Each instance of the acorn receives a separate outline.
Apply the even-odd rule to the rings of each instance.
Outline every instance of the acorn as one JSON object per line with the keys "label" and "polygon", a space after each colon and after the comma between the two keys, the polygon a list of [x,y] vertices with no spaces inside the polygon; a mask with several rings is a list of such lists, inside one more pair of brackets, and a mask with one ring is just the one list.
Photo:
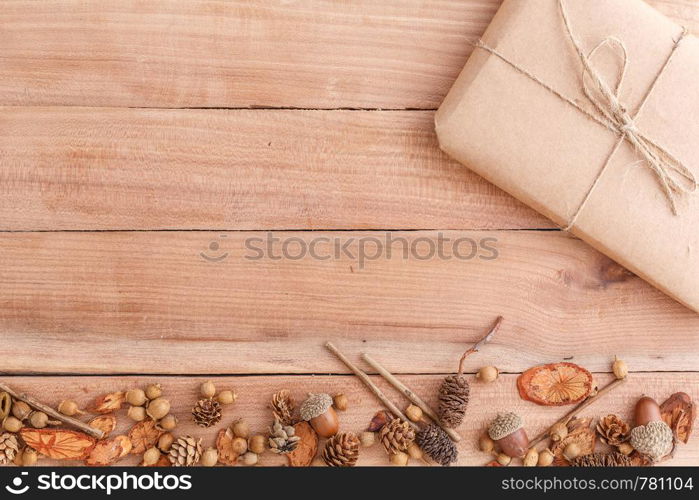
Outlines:
{"label": "acorn", "polygon": [[539,453],[538,461],[538,465],[541,466],[549,466],[553,463],[554,459],[555,458],[553,453],[548,449],[546,449]]}
{"label": "acorn", "polygon": [[491,423],[488,430],[488,434],[491,439],[500,445],[502,452],[513,458],[521,458],[526,454],[529,447],[529,441],[526,433],[522,426],[523,424],[522,419],[516,413],[508,412],[510,413],[499,414]]}
{"label": "acorn", "polygon": [[228,390],[224,390],[219,393],[216,397],[216,399],[220,404],[225,405],[233,404],[237,400],[237,395],[232,391]]}
{"label": "acorn", "polygon": [[348,398],[343,394],[338,394],[333,397],[333,404],[336,409],[340,411],[345,411],[348,407]]}
{"label": "acorn", "polygon": [[615,356],[615,360],[612,366],[612,370],[614,374],[617,379],[623,379],[627,377],[628,373],[628,368],[626,363]]}
{"label": "acorn", "polygon": [[161,453],[159,449],[155,447],[151,447],[145,451],[141,465],[146,466],[152,466],[158,463],[161,457]]}
{"label": "acorn", "polygon": [[511,463],[512,457],[505,453],[499,453],[496,458],[497,462],[501,465],[503,466],[507,466]]}
{"label": "acorn", "polygon": [[635,420],[636,426],[630,432],[629,444],[640,453],[649,457],[654,461],[656,461],[669,454],[672,450],[674,442],[674,435],[672,429],[662,419],[660,408],[656,401],[649,397],[644,396],[637,403],[635,409]]}
{"label": "acorn", "polygon": [[150,400],[153,400],[162,397],[162,386],[159,384],[152,384],[147,386],[145,390],[146,397]]}
{"label": "acorn", "polygon": [[71,400],[64,400],[58,405],[57,409],[60,413],[67,416],[71,416],[80,415],[84,413],[79,408],[76,402]]}
{"label": "acorn", "polygon": [[263,453],[266,448],[267,437],[258,434],[251,437],[248,442],[248,449],[252,452],[258,455]]}
{"label": "acorn", "polygon": [[127,391],[125,398],[128,403],[133,406],[143,406],[147,401],[146,393],[141,389],[136,388],[131,390]]}
{"label": "acorn", "polygon": [[303,403],[300,408],[300,415],[302,419],[309,422],[318,435],[324,438],[329,438],[335,435],[339,429],[339,422],[338,417],[333,407],[333,400],[331,396],[324,393],[318,394],[309,394],[309,396]]}
{"label": "acorn", "polygon": [[38,454],[33,448],[26,447],[22,453],[21,462],[21,466],[33,466],[37,464],[38,460]]}
{"label": "acorn", "polygon": [[146,412],[148,416],[154,420],[159,420],[165,417],[169,413],[170,409],[170,402],[162,397],[161,397],[151,400],[147,407]]}
{"label": "acorn", "polygon": [[208,448],[202,455],[200,461],[200,465],[207,467],[211,467],[215,466],[218,462],[218,451],[213,448]]}
{"label": "acorn", "polygon": [[530,448],[527,452],[523,459],[523,466],[530,467],[537,466],[539,459],[539,452],[534,448]]}
{"label": "acorn", "polygon": [[424,413],[421,408],[413,404],[411,404],[406,408],[405,413],[409,420],[416,423],[422,421]]}
{"label": "acorn", "polygon": [[200,385],[200,393],[203,398],[213,398],[216,394],[216,388],[212,381],[207,381]]}
{"label": "acorn", "polygon": [[32,411],[31,407],[23,401],[15,401],[12,406],[11,412],[13,416],[17,419],[21,421],[25,420],[31,413]]}
{"label": "acorn", "polygon": [[137,422],[140,422],[146,419],[146,411],[144,407],[138,406],[131,406],[127,412],[127,416],[131,419]]}
{"label": "acorn", "polygon": [[487,383],[495,381],[499,376],[499,371],[497,367],[491,366],[482,367],[476,374],[476,378],[481,381]]}
{"label": "acorn", "polygon": [[13,416],[7,416],[3,421],[2,426],[4,430],[11,433],[15,433],[19,432],[22,428],[23,424],[21,420]]}
{"label": "acorn", "polygon": [[174,430],[178,424],[178,419],[175,415],[171,414],[167,414],[158,422],[158,426],[163,430],[168,431]]}
{"label": "acorn", "polygon": [[390,460],[391,464],[395,466],[407,466],[409,458],[409,455],[403,452],[399,451],[390,455]]}
{"label": "acorn", "polygon": [[568,430],[567,425],[563,422],[557,422],[550,428],[549,433],[550,438],[555,442],[561,441],[563,439],[568,435]]}
{"label": "acorn", "polygon": [[232,424],[231,429],[235,436],[246,439],[248,438],[250,434],[249,425],[243,420],[238,420]]}
{"label": "acorn", "polygon": [[163,434],[158,438],[157,446],[161,451],[165,453],[169,451],[174,441],[174,437],[171,433],[167,432]]}

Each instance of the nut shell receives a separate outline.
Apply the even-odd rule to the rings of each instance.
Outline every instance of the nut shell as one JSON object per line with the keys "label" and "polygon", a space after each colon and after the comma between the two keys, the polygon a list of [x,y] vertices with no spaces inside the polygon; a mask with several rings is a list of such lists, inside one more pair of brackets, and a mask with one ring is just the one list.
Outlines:
{"label": "nut shell", "polygon": [[523,422],[519,415],[512,412],[500,414],[492,421],[488,429],[488,436],[495,441],[497,441],[515,432],[523,426]]}
{"label": "nut shell", "polygon": [[529,446],[529,441],[526,433],[523,428],[519,428],[513,433],[497,441],[503,453],[504,453],[511,457],[521,458],[527,453]]}
{"label": "nut shell", "polygon": [[333,408],[329,407],[324,413],[309,420],[309,422],[318,435],[324,438],[329,438],[337,434],[339,430],[339,420],[337,414]]}
{"label": "nut shell", "polygon": [[644,426],[651,422],[661,421],[662,417],[659,405],[654,399],[646,396],[640,398],[635,407],[635,422],[637,426]]}

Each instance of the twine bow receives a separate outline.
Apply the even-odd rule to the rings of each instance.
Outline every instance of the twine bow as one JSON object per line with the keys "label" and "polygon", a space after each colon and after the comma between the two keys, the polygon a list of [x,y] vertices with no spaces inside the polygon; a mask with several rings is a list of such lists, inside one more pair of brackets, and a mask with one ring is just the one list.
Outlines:
{"label": "twine bow", "polygon": [[[688,33],[684,27],[670,54],[657,74],[637,109],[632,114],[621,101],[621,91],[626,75],[629,61],[627,49],[623,42],[611,36],[603,40],[586,55],[582,49],[580,43],[574,36],[563,0],[558,0],[559,9],[562,17],[566,33],[572,44],[582,65],[581,87],[585,95],[597,112],[590,112],[531,73],[510,60],[495,49],[487,45],[481,40],[475,43],[476,48],[480,48],[496,56],[520,73],[531,79],[588,117],[616,134],[619,139],[592,183],[581,203],[569,221],[566,230],[572,228],[620,146],[625,142],[630,143],[642,159],[638,163],[643,163],[654,173],[660,185],[674,215],[677,215],[677,198],[684,194],[695,192],[698,184],[694,174],[678,159],[666,149],[640,131],[635,120],[648,100],[661,76],[669,65],[681,43]],[[614,87],[608,84],[599,70],[594,67],[593,60],[602,48],[616,49],[620,51],[622,64]]]}

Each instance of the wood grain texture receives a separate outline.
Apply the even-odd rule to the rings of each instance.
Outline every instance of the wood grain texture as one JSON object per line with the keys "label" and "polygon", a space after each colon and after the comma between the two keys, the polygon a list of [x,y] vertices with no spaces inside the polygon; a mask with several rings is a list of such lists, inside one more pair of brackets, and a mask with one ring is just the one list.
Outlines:
{"label": "wood grain texture", "polygon": [[[269,1],[153,0],[146,2],[135,0],[19,0],[4,2],[0,15],[0,105],[74,105],[156,107],[241,107],[256,106],[410,108],[437,108],[471,52],[467,41],[481,35],[499,6],[500,0],[407,0],[400,2],[305,0],[291,2]],[[697,2],[654,0],[648,2],[691,28],[699,27]]]}
{"label": "wood grain texture", "polygon": [[[443,258],[426,258],[430,247],[439,248],[438,232],[392,233],[391,258],[386,258],[384,233],[277,232],[269,253],[266,233],[158,232],[4,233],[0,239],[0,334],[5,338],[3,372],[86,373],[347,373],[321,346],[326,339],[351,352],[366,351],[397,373],[441,373],[455,370],[459,355],[501,313],[507,320],[494,342],[467,366],[470,371],[484,364],[496,364],[502,371],[517,372],[539,363],[570,358],[594,370],[609,371],[609,357],[617,353],[628,360],[633,370],[697,370],[699,317],[580,242],[557,232],[443,232]],[[457,238],[470,238],[482,245],[472,260],[455,259],[451,247]],[[361,263],[358,257],[362,245],[366,256],[378,255],[378,244],[384,245],[383,257]],[[296,259],[303,245],[308,248],[315,239],[315,258]],[[457,251],[467,258],[472,245],[461,240]],[[215,258],[228,254],[220,263],[206,261],[199,253]],[[417,249],[404,260],[402,249],[409,246]],[[486,247],[494,247],[499,255],[492,261]],[[250,248],[262,249],[267,257],[251,261],[261,253]],[[289,258],[280,258],[283,245]]]}
{"label": "wood grain texture", "polygon": [[551,227],[551,223],[442,153],[437,144],[431,112],[288,111],[274,110],[153,110],[105,108],[77,108],[7,107],[0,109],[0,230],[115,229],[305,229],[442,228],[446,229]]}
{"label": "wood grain texture", "polygon": [[[217,377],[212,379],[220,390],[231,388],[238,394],[238,400],[233,406],[225,407],[220,426],[206,430],[196,427],[191,420],[190,411],[197,399],[198,385],[205,379],[174,377],[163,378],[140,376],[115,378],[105,377],[7,377],[2,379],[15,388],[42,397],[50,404],[58,404],[63,398],[74,399],[83,405],[89,404],[94,397],[107,392],[144,386],[155,381],[163,383],[166,395],[172,402],[172,411],[181,420],[176,433],[202,437],[203,447],[213,446],[219,429],[239,418],[246,419],[253,433],[264,433],[272,421],[267,404],[272,394],[283,388],[289,389],[297,400],[302,400],[308,391],[334,394],[341,392],[348,396],[349,410],[339,413],[342,431],[363,432],[374,413],[382,407],[355,376],[313,376]],[[459,445],[460,465],[484,465],[490,458],[477,449],[477,439],[500,410],[516,411],[524,418],[526,432],[532,437],[545,429],[566,412],[569,407],[557,408],[543,407],[521,400],[517,394],[514,375],[504,375],[492,384],[473,383],[467,418],[458,430],[463,438]],[[614,412],[631,423],[633,405],[641,395],[649,395],[661,402],[677,390],[687,392],[696,401],[699,397],[699,374],[668,373],[659,374],[633,374],[628,381],[606,397],[589,407],[581,415],[597,418]],[[434,406],[441,376],[403,376],[402,380]],[[679,446],[675,458],[664,465],[695,465],[699,460],[699,439],[695,432],[688,444]],[[387,456],[379,444],[371,448],[361,450],[359,465],[388,465]],[[410,404],[380,378],[374,377],[375,381],[401,409]],[[267,452],[261,456],[260,465],[284,465],[285,459]],[[118,413],[118,432],[124,432],[131,426],[124,409]],[[595,375],[597,381],[604,385],[609,379],[609,375]],[[132,456],[125,463],[136,464],[140,457]],[[57,465],[74,465],[74,462],[52,462]],[[598,442],[598,448],[601,452],[605,447]],[[51,463],[43,460],[40,465]]]}

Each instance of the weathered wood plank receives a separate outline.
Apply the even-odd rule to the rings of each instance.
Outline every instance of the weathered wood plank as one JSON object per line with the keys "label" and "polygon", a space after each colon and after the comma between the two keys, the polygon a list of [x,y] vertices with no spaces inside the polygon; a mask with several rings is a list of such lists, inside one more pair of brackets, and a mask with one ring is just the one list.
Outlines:
{"label": "weathered wood plank", "polygon": [[443,228],[447,229],[551,227],[549,222],[439,151],[431,112],[391,112],[227,110],[146,110],[107,108],[64,108],[8,107],[0,109],[0,230],[111,229],[290,229]]}
{"label": "weathered wood plank", "polygon": [[[407,373],[440,373],[455,370],[459,354],[501,313],[507,318],[504,328],[469,369],[489,362],[508,372],[519,371],[540,362],[571,358],[596,370],[609,370],[608,362],[600,360],[599,353],[620,354],[637,370],[697,370],[699,317],[626,272],[584,244],[557,232],[443,232],[442,258],[438,257],[439,233],[418,231],[392,234],[391,255],[388,259],[384,232],[276,232],[269,241],[265,232],[210,233],[206,232],[111,232],[5,233],[0,236],[0,333],[3,338],[3,371],[58,373],[329,373],[342,369],[321,347],[330,338],[351,352],[365,351],[383,358],[392,371]],[[458,238],[471,238],[480,248],[472,260],[456,259],[451,247]],[[462,239],[457,250],[462,257],[469,257],[471,243]],[[313,243],[317,259],[296,257]],[[227,255],[221,262],[208,262],[200,253],[212,259]],[[415,247],[405,260],[403,248]],[[360,262],[359,255],[376,258]],[[288,258],[280,258],[284,246]]]}
{"label": "weathered wood plank", "polygon": [[[234,107],[249,106],[437,108],[471,51],[467,41],[482,34],[498,7],[500,0],[409,0],[400,2],[301,0],[295,2],[186,0],[56,0],[4,2],[0,15],[0,104],[124,106],[153,107]],[[699,26],[697,2],[650,0],[651,4],[694,29]]]}
{"label": "weathered wood plank", "polygon": [[[6,383],[43,399],[50,404],[58,404],[62,399],[69,398],[86,405],[96,396],[108,392],[142,386],[155,381],[161,382],[180,422],[176,433],[202,437],[204,447],[213,446],[218,430],[238,418],[246,419],[254,433],[264,433],[272,420],[267,406],[271,394],[285,387],[300,401],[309,391],[347,394],[350,404],[347,411],[340,413],[342,431],[360,432],[366,428],[371,417],[381,406],[355,377],[345,376],[281,376],[212,378],[220,389],[233,388],[239,396],[237,402],[224,410],[224,418],[219,426],[206,430],[196,427],[191,420],[190,411],[196,400],[198,386],[204,379],[176,377],[159,378],[148,376],[133,377],[7,377],[3,379]],[[498,411],[507,410],[518,412],[525,421],[525,428],[532,437],[549,426],[569,409],[541,407],[521,400],[517,394],[514,375],[503,375],[495,383],[487,384],[473,382],[467,418],[459,431],[463,438],[459,445],[460,465],[482,465],[490,459],[476,448],[478,438]],[[632,374],[628,381],[608,396],[585,410],[582,416],[599,417],[612,413],[632,421],[632,409],[635,401],[645,393],[661,401],[677,390],[688,392],[695,401],[699,398],[699,373]],[[410,376],[401,377],[413,389],[433,405],[441,376]],[[695,433],[688,443],[678,448],[675,458],[665,465],[695,465],[699,459],[699,439]],[[361,451],[359,465],[388,465],[387,457],[380,444]],[[382,380],[374,378],[376,382],[401,409],[409,404]],[[282,465],[286,460],[267,452],[261,456],[261,465]],[[125,432],[131,425],[123,410],[118,413],[119,426],[116,432]],[[606,375],[595,375],[599,383],[604,384],[610,378]],[[136,464],[140,457],[132,456],[122,464]],[[57,465],[74,465],[74,462],[53,462]],[[599,451],[604,446],[598,443]],[[51,463],[43,460],[40,464]]]}

